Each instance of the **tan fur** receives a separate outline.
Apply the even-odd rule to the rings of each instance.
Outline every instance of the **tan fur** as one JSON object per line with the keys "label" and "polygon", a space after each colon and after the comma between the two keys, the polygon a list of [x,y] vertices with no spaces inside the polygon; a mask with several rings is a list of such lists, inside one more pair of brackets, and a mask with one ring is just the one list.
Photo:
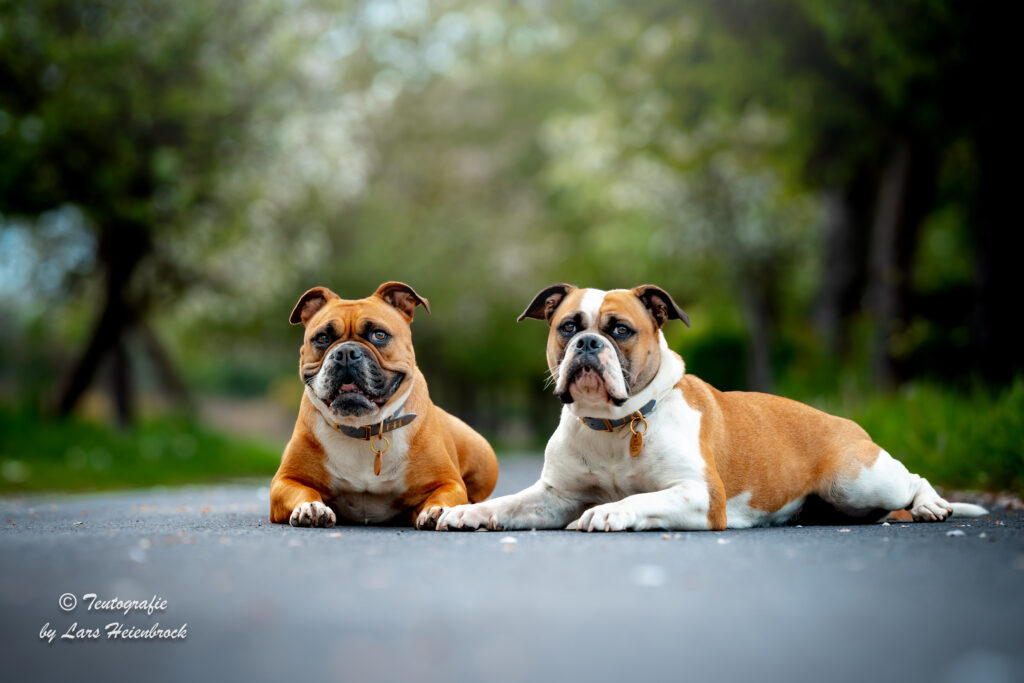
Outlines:
{"label": "tan fur", "polygon": [[837,477],[854,476],[857,470],[872,465],[881,450],[860,426],[849,420],[830,415],[799,402],[772,395],[750,392],[720,392],[695,376],[686,374],[677,385],[687,403],[702,414],[700,441],[707,467],[711,504],[708,516],[710,529],[725,528],[725,500],[746,491],[752,492],[750,506],[772,513],[794,500],[812,494],[825,495]]}
{"label": "tan fur", "polygon": [[[416,366],[409,325],[412,316],[406,299],[400,299],[393,305],[377,294],[359,301],[341,300],[327,290],[330,297],[306,319],[305,341],[300,352],[300,373],[315,371],[326,354],[311,343],[321,326],[330,322],[342,333],[334,343],[362,340],[357,335],[367,320],[385,324],[393,339],[383,350],[368,343],[362,345],[374,354],[382,368],[407,374],[402,386],[413,379],[413,388],[405,404],[404,412],[417,414],[417,418],[402,429],[409,442],[404,492],[391,501],[396,520],[413,524],[421,512],[437,505],[442,508],[486,499],[494,488],[498,471],[496,455],[485,439],[460,420],[432,404],[424,377]],[[302,503],[315,502],[329,504],[331,500],[348,495],[343,483],[333,481],[326,467],[324,447],[315,435],[316,422],[325,419],[305,393],[292,437],[285,449],[279,469],[272,481],[270,521],[285,524],[295,508]],[[297,311],[310,311],[311,305],[301,299]],[[374,457],[368,442],[365,456],[371,461]],[[396,457],[393,450],[382,457]]]}

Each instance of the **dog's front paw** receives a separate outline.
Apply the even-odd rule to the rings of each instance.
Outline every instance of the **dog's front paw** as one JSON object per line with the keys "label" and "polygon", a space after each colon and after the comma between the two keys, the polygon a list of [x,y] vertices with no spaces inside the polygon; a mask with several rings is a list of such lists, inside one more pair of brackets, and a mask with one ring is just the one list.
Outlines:
{"label": "dog's front paw", "polygon": [[583,531],[621,531],[638,529],[638,517],[636,513],[616,503],[611,503],[590,508],[576,521],[570,524],[567,528]]}
{"label": "dog's front paw", "polygon": [[423,509],[417,516],[414,523],[416,529],[425,530],[436,529],[439,518],[450,508],[435,505]]}
{"label": "dog's front paw", "polygon": [[436,529],[440,531],[490,529],[497,530],[502,528],[496,514],[485,504],[465,504],[446,509],[437,521]]}
{"label": "dog's front paw", "polygon": [[335,526],[336,518],[335,514],[331,508],[320,502],[308,502],[295,507],[289,519],[289,525],[296,527],[321,527],[326,528]]}

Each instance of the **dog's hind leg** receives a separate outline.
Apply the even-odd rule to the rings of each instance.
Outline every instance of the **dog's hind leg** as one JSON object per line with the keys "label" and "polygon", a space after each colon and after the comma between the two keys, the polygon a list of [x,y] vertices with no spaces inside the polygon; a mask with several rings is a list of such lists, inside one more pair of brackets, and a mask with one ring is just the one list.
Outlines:
{"label": "dog's hind leg", "polygon": [[[850,466],[841,468],[825,490],[819,492],[820,497],[844,513],[853,516],[865,516],[905,509],[909,509],[914,521],[925,522],[943,521],[954,512],[954,506],[940,496],[926,479],[908,471],[904,465],[873,443],[866,441],[850,447],[847,457]],[[966,508],[984,509],[975,506],[962,506],[958,512],[969,515],[973,511]]]}

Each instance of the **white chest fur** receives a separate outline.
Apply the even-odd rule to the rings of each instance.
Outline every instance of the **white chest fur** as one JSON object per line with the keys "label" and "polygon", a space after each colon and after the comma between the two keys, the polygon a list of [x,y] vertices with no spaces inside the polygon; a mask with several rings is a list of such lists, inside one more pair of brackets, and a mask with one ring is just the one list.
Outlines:
{"label": "white chest fur", "polygon": [[314,434],[323,447],[326,457],[325,467],[331,478],[330,486],[334,497],[328,503],[342,519],[356,523],[379,523],[391,520],[400,512],[393,504],[405,490],[408,443],[406,429],[398,429],[386,435],[392,445],[382,457],[382,467],[379,475],[375,475],[373,469],[374,455],[369,446],[369,442],[344,435],[322,420],[318,420],[314,428]]}
{"label": "white chest fur", "polygon": [[631,457],[629,451],[630,429],[624,426],[611,433],[592,430],[581,422],[570,410],[564,408],[560,424],[548,445],[542,478],[557,489],[573,491],[594,502],[611,502],[634,494],[664,490],[682,482],[703,482],[705,465],[700,449],[699,439],[701,414],[686,404],[680,391],[672,389],[660,398],[654,412],[647,417],[649,426],[641,453],[636,457]]}

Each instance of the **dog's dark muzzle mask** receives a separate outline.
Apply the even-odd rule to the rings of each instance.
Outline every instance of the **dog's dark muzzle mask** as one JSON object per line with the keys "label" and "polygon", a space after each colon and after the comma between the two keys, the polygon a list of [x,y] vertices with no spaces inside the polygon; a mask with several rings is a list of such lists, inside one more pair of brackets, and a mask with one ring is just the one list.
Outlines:
{"label": "dog's dark muzzle mask", "polygon": [[318,374],[319,396],[332,411],[342,415],[360,416],[371,413],[390,399],[398,389],[405,377],[405,373],[388,371],[380,366],[371,350],[356,342],[344,342],[330,351]]}

